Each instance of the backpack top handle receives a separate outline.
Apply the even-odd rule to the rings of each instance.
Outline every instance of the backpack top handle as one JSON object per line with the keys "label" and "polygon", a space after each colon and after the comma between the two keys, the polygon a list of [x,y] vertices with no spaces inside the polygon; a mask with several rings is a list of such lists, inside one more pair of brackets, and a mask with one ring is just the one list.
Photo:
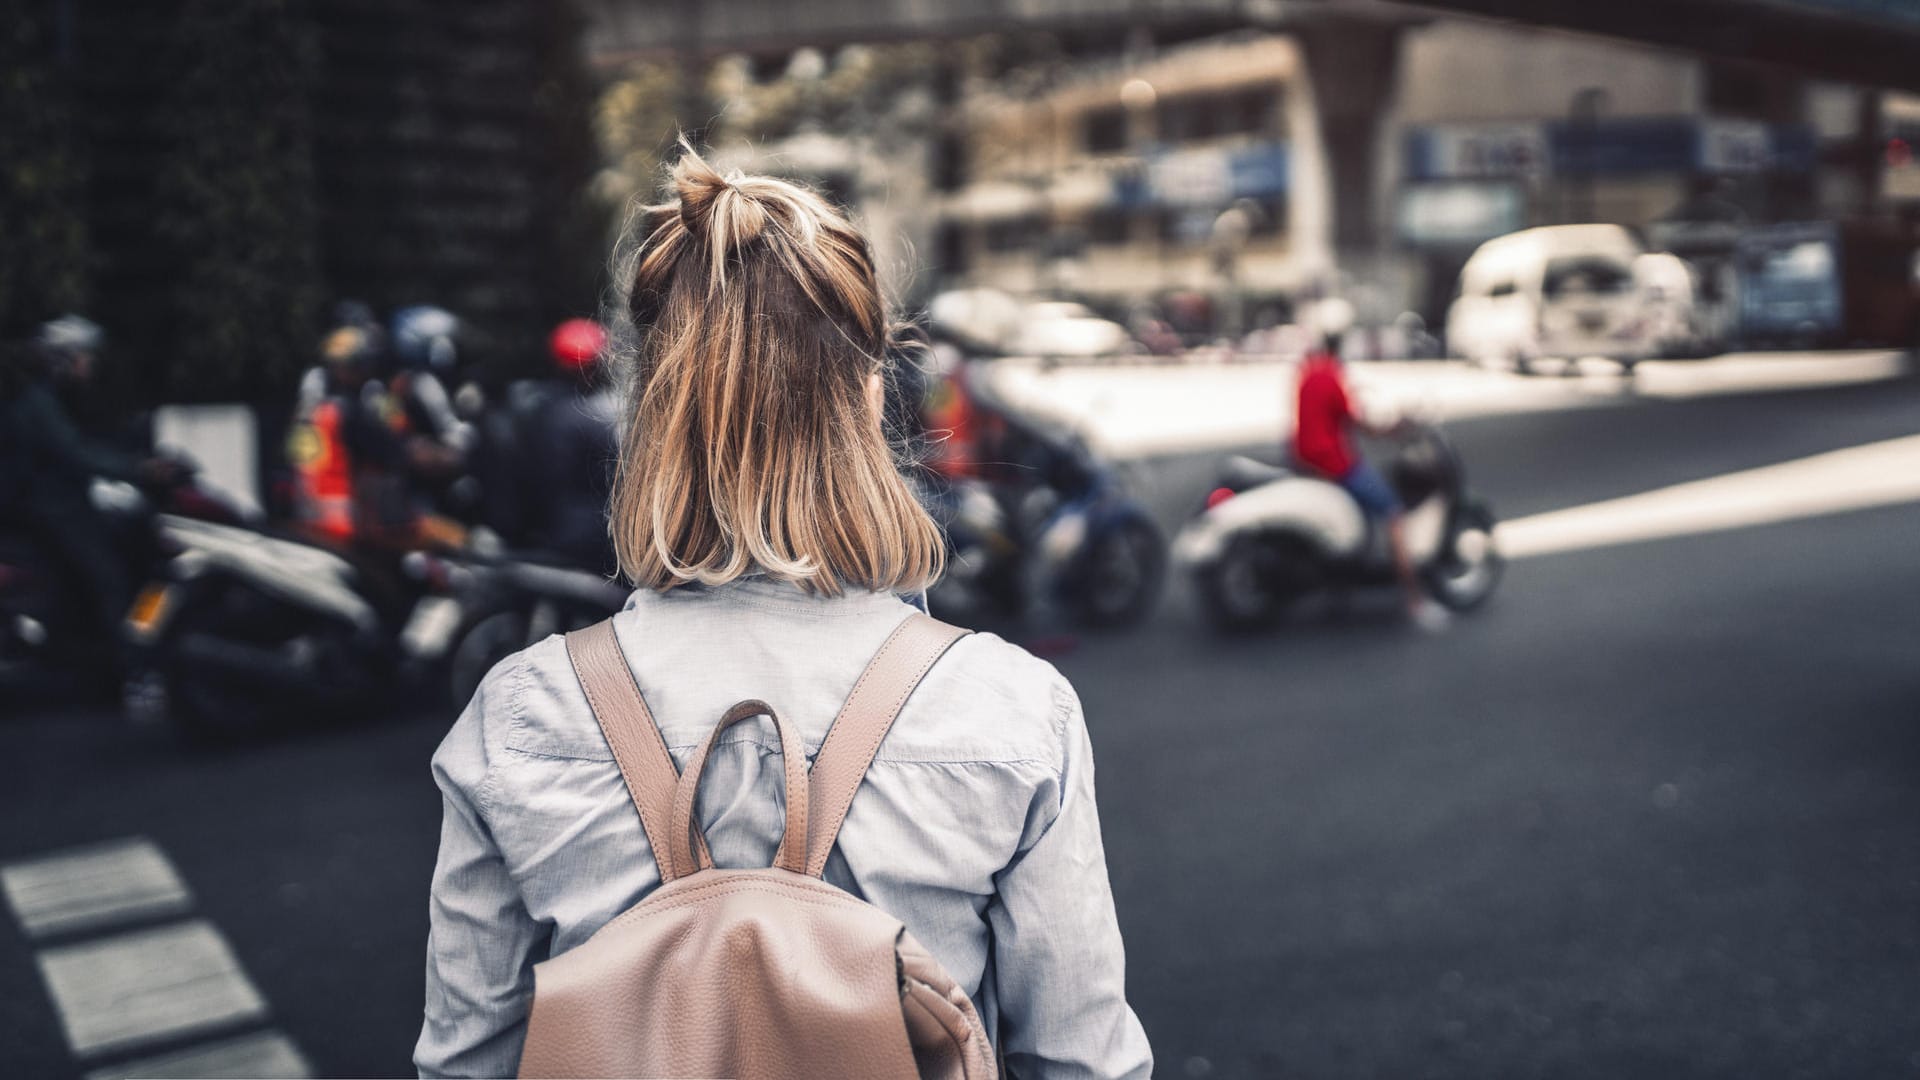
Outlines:
{"label": "backpack top handle", "polygon": [[772,866],[799,874],[805,870],[809,812],[809,786],[804,745],[790,723],[763,701],[749,699],[732,706],[703,740],[679,779],[674,794],[668,846],[672,877],[662,876],[667,880],[714,868],[704,844],[696,856],[692,838],[699,830],[693,815],[700,779],[710,750],[725,731],[739,721],[763,714],[773,719],[780,742],[785,774],[786,826]]}
{"label": "backpack top handle", "polygon": [[[691,826],[698,774],[719,731],[749,716],[765,714],[774,717],[787,778],[787,826],[774,864],[821,878],[842,824],[880,744],[919,682],[950,646],[969,632],[915,612],[896,627],[864,670],[828,732],[810,773],[806,771],[805,747],[789,726],[761,701],[742,702],[729,711],[689,763],[695,784],[686,786],[641,695],[609,619],[565,635],[567,652],[630,793],[664,884],[713,865],[704,834]],[[684,819],[678,817],[681,788],[688,790]],[[674,851],[687,842],[691,833],[692,851],[677,859]]]}

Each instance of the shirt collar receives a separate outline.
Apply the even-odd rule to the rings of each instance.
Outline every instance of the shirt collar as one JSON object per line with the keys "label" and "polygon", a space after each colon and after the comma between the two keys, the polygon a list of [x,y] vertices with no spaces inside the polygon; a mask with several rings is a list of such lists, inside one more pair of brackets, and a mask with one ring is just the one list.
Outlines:
{"label": "shirt collar", "polygon": [[903,603],[901,599],[891,593],[849,588],[836,597],[807,593],[797,586],[760,574],[749,574],[722,585],[712,586],[692,583],[661,592],[645,588],[634,589],[627,602],[626,609],[657,605],[709,605],[719,608],[743,608],[812,617],[834,617],[868,614]]}

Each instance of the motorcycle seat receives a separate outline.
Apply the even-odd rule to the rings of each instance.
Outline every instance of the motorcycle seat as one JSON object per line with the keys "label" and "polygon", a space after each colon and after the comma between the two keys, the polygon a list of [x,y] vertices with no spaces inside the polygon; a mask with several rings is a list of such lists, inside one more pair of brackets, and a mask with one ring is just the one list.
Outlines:
{"label": "motorcycle seat", "polygon": [[1221,467],[1219,483],[1236,491],[1245,490],[1290,475],[1291,471],[1285,467],[1266,463],[1241,455],[1227,457]]}

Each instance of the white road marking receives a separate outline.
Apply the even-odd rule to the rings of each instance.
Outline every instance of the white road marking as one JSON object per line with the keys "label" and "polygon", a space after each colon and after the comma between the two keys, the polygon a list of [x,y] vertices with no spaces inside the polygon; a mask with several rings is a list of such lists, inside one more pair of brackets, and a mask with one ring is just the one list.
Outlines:
{"label": "white road marking", "polygon": [[[984,375],[1013,404],[1072,423],[1106,454],[1119,457],[1210,450],[1279,440],[1292,427],[1293,363],[1270,360],[1224,363],[1083,365],[1044,369],[1031,360],[994,361]],[[1909,370],[1905,353],[1893,350],[1820,353],[1735,354],[1699,361],[1644,362],[1632,378],[1622,377],[1613,365],[1583,364],[1573,378],[1550,374],[1531,377],[1440,361],[1352,363],[1348,378],[1366,410],[1388,416],[1408,412],[1445,421],[1495,415],[1605,407],[1652,399],[1680,400],[1729,394],[1795,390],[1866,383],[1899,377]]]}
{"label": "white road marking", "polygon": [[[75,1057],[97,1057],[196,1034],[254,1024],[267,1016],[267,1003],[243,971],[225,939],[209,922],[195,919],[43,949],[35,959]],[[103,931],[131,922],[183,914],[191,910],[192,896],[165,853],[146,838],[134,837],[57,852],[0,866],[0,888],[29,937]],[[270,1028],[97,1069],[86,1080],[133,1077],[307,1077],[313,1071],[289,1037]]]}
{"label": "white road marking", "polygon": [[146,838],[133,837],[0,866],[0,888],[29,938],[107,927],[133,921],[184,913],[191,907],[192,897],[168,858]]}
{"label": "white road marking", "polygon": [[130,932],[95,941],[46,949],[36,958],[71,1047],[81,1057],[132,1048],[151,1041],[263,1019],[268,1012],[265,1001],[242,970],[227,942],[210,923],[198,919],[154,929]]}
{"label": "white road marking", "polygon": [[88,1072],[83,1080],[131,1080],[136,1077],[169,1080],[176,1078],[278,1078],[297,1080],[314,1075],[311,1066],[290,1039],[278,1031],[268,1030],[168,1054],[158,1055]]}
{"label": "white road marking", "polygon": [[1920,436],[1909,436],[1851,448],[1505,522],[1497,529],[1501,550],[1511,559],[1769,524],[1874,507],[1920,502]]}

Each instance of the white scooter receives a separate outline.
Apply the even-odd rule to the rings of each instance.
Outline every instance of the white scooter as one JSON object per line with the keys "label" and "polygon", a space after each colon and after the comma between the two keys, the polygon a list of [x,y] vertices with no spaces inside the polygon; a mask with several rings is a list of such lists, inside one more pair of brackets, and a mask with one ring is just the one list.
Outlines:
{"label": "white scooter", "polygon": [[[1385,530],[1369,519],[1348,492],[1327,479],[1235,456],[1224,463],[1220,481],[1174,543],[1173,562],[1191,575],[1209,618],[1220,629],[1248,629],[1272,624],[1303,597],[1324,590],[1395,583],[1396,577]],[[1410,554],[1429,593],[1449,609],[1463,613],[1484,604],[1499,583],[1505,565],[1495,540],[1495,518],[1488,506],[1468,493],[1459,457],[1436,427],[1411,423],[1387,472],[1406,509],[1403,531]]]}

